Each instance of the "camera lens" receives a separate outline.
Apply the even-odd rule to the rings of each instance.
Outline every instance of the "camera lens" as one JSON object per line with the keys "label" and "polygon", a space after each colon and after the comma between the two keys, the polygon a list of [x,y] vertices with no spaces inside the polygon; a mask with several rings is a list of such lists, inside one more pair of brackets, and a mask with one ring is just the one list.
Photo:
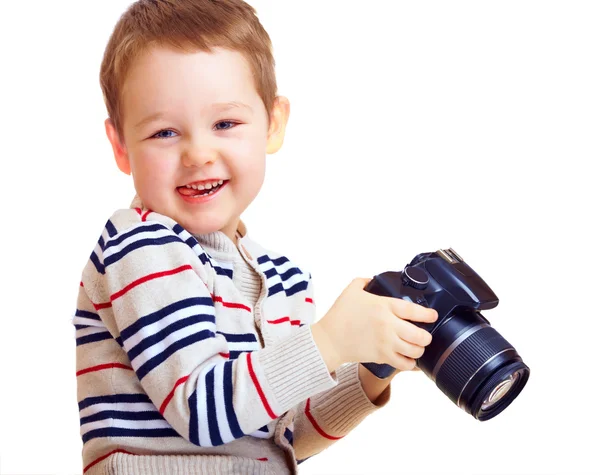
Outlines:
{"label": "camera lens", "polygon": [[529,368],[525,365],[513,346],[498,333],[481,314],[471,309],[460,309],[444,321],[442,325],[434,331],[432,341],[419,361],[419,366],[453,402],[479,420],[484,421],[496,416],[505,409],[519,394],[527,382],[529,375]]}
{"label": "camera lens", "polygon": [[512,386],[515,380],[519,373],[513,373],[509,378],[505,380],[498,384],[486,398],[482,404],[481,409],[483,411],[487,410],[499,401],[502,397],[506,395]]}

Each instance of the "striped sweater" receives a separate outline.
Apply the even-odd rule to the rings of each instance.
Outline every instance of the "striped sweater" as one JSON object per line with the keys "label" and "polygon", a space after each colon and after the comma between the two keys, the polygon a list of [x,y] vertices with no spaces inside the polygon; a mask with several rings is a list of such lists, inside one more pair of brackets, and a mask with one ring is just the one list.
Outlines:
{"label": "striped sweater", "polygon": [[145,208],[137,197],[129,209],[118,210],[107,222],[82,274],[75,317],[77,376],[84,473],[170,474],[174,473],[297,473],[297,463],[325,449],[353,429],[370,413],[388,403],[390,387],[374,406],[362,391],[356,364],[345,365],[330,374],[313,340],[310,327],[316,317],[311,276],[281,255],[263,248],[249,238],[241,221],[236,245],[221,231],[204,236],[193,236],[173,220]]}

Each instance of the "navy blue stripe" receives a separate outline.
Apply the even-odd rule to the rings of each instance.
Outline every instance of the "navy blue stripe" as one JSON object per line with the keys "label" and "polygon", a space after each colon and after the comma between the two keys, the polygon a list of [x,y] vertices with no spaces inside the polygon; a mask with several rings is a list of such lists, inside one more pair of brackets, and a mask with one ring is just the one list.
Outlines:
{"label": "navy blue stripe", "polygon": [[285,263],[289,262],[289,259],[284,256],[282,256],[280,257],[272,260],[272,261],[275,266],[279,266],[284,264]]}
{"label": "navy blue stripe", "polygon": [[112,237],[116,235],[117,233],[117,231],[115,227],[111,221],[109,219],[106,224],[105,227],[110,237]]}
{"label": "navy blue stripe", "polygon": [[232,434],[235,439],[239,439],[245,435],[241,429],[238,422],[233,405],[233,392],[232,373],[233,361],[228,361],[224,363],[223,378],[224,397],[226,414],[230,429]]}
{"label": "navy blue stripe", "polygon": [[[262,427],[257,430],[263,432],[267,433],[269,432],[268,425],[267,427],[266,425]],[[287,428],[286,430],[288,430]]]}
{"label": "navy blue stripe", "polygon": [[214,268],[217,274],[219,275],[223,275],[229,277],[231,280],[233,277],[233,271],[230,269],[226,269],[219,266],[215,266]]}
{"label": "navy blue stripe", "polygon": [[268,255],[263,255],[258,258],[257,261],[258,264],[262,264],[270,261],[272,262],[274,266],[279,266],[286,263],[287,262],[289,262],[289,259],[284,256],[275,259],[271,259]]}
{"label": "navy blue stripe", "polygon": [[111,339],[112,335],[107,331],[103,331],[105,332],[101,332],[81,337],[76,338],[76,346],[78,346],[95,342]]}
{"label": "navy blue stripe", "polygon": [[259,265],[270,261],[270,259],[268,255],[264,255],[257,258],[257,262]]}
{"label": "navy blue stripe", "polygon": [[180,234],[186,230],[180,225],[176,223],[173,227],[173,231],[177,234]]}
{"label": "navy blue stripe", "polygon": [[115,338],[115,340],[120,347],[123,347],[122,337],[119,337]]}
{"label": "navy blue stripe", "polygon": [[173,428],[149,429],[131,429],[111,427],[109,428],[104,428],[92,430],[86,433],[82,436],[83,444],[94,438],[107,437],[149,437],[153,438],[176,437],[181,437]]}
{"label": "navy blue stripe", "polygon": [[103,236],[101,235],[98,241],[98,245],[99,245],[102,251],[104,251],[104,248],[105,244]]}
{"label": "navy blue stripe", "polygon": [[194,390],[190,397],[188,399],[188,405],[190,410],[189,433],[189,438],[190,442],[196,445],[199,445],[198,425],[197,400],[197,390]]}
{"label": "navy blue stripe", "polygon": [[80,317],[92,319],[100,321],[101,320],[99,315],[95,313],[83,310],[81,310],[77,309],[75,315]]}
{"label": "navy blue stripe", "polygon": [[98,273],[103,274],[105,274],[105,267],[100,261],[98,257],[95,252],[96,251],[93,251],[90,256],[91,261],[94,265]]}
{"label": "navy blue stripe", "polygon": [[190,248],[194,248],[198,243],[197,239],[193,236],[190,236],[190,238],[186,239],[185,242]]}
{"label": "navy blue stripe", "polygon": [[228,342],[257,342],[256,335],[251,333],[241,334],[235,334],[218,331],[216,332],[224,336]]}
{"label": "navy blue stripe", "polygon": [[294,275],[298,274],[302,274],[302,272],[299,268],[295,267],[288,269],[287,271],[282,274],[280,274],[282,281],[286,281]]}
{"label": "navy blue stripe", "polygon": [[125,240],[134,235],[146,232],[153,232],[168,229],[167,227],[162,224],[158,223],[153,223],[140,226],[128,232],[123,234],[117,238],[108,242],[105,249],[116,246],[120,244]]}
{"label": "navy blue stripe", "polygon": [[209,433],[212,446],[218,446],[223,445],[223,441],[220,435],[216,413],[216,409],[214,389],[215,382],[214,371],[214,367],[207,372],[205,379],[207,414]]}
{"label": "navy blue stripe", "polygon": [[202,264],[205,265],[208,263],[210,266],[214,268],[213,263],[205,252],[203,252],[198,255],[198,256]]}
{"label": "navy blue stripe", "polygon": [[141,380],[151,371],[166,360],[173,354],[179,350],[200,341],[210,338],[214,338],[215,334],[209,330],[205,330],[188,336],[174,343],[165,349],[164,351],[150,359],[136,370],[137,377]]}
{"label": "navy blue stripe", "polygon": [[229,360],[235,360],[245,351],[234,351],[230,350],[229,353]]}
{"label": "navy blue stripe", "polygon": [[81,410],[92,405],[104,403],[128,403],[151,402],[151,401],[147,395],[142,393],[138,393],[134,394],[119,394],[89,397],[84,399],[78,403],[79,409]]}
{"label": "navy blue stripe", "polygon": [[299,465],[309,459],[311,457],[309,457],[299,460],[297,460],[297,464]]}
{"label": "navy blue stripe", "polygon": [[[282,281],[286,281],[287,280],[294,275],[298,274],[302,274],[302,272],[299,268],[295,267],[289,269],[285,272],[283,274],[279,274]],[[266,271],[265,270],[265,275],[268,279],[269,278],[273,277],[278,274],[277,269],[273,268]]]}
{"label": "navy blue stripe", "polygon": [[80,425],[100,420],[107,419],[134,420],[138,421],[157,420],[165,420],[163,416],[157,411],[140,411],[140,412],[105,410],[80,419]]}
{"label": "navy blue stripe", "polygon": [[177,236],[169,235],[159,238],[147,238],[136,241],[128,245],[118,252],[105,258],[104,262],[105,268],[117,262],[131,252],[146,246],[160,246],[171,243],[182,243],[181,239]]}
{"label": "navy blue stripe", "polygon": [[[154,323],[171,314],[179,310],[196,305],[214,306],[214,303],[210,297],[192,297],[175,302],[155,312],[149,314],[136,320],[133,324],[121,331],[121,336],[123,340],[126,340],[132,336],[144,327]],[[214,323],[215,321],[213,315],[210,320]]]}
{"label": "navy blue stripe", "polygon": [[279,283],[269,288],[268,297],[274,295],[281,291],[285,291],[285,292],[288,297],[306,289],[308,286],[308,281],[302,281],[297,283],[288,289],[285,289],[281,283]]}
{"label": "navy blue stripe", "polygon": [[92,326],[90,325],[81,325],[75,324],[77,325],[74,325],[76,330],[79,330],[88,328],[92,328]]}
{"label": "navy blue stripe", "polygon": [[160,331],[145,338],[127,352],[130,360],[132,360],[146,349],[163,340],[169,335],[181,329],[200,322],[211,322],[215,319],[208,315],[204,315],[201,317],[198,315],[193,315],[184,319],[175,321]]}
{"label": "navy blue stripe", "polygon": [[291,446],[292,444],[293,446],[293,435],[292,431],[288,428],[286,428],[284,432],[284,437],[287,439]]}

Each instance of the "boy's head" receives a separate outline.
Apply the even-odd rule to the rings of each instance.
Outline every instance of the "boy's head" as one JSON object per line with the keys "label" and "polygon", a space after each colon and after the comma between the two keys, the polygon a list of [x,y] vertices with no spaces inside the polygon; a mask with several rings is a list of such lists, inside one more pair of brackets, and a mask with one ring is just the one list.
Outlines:
{"label": "boy's head", "polygon": [[[264,180],[265,154],[276,152],[282,144],[289,113],[289,103],[286,98],[277,96],[274,63],[269,36],[261,26],[252,7],[241,0],[140,0],[129,7],[118,22],[106,48],[100,75],[101,85],[109,115],[105,125],[119,167],[123,172],[132,174],[136,191],[148,208],[171,217],[193,233],[200,234],[221,230],[233,240],[240,216],[257,194]],[[199,199],[199,185],[224,179],[224,185],[208,196]]]}

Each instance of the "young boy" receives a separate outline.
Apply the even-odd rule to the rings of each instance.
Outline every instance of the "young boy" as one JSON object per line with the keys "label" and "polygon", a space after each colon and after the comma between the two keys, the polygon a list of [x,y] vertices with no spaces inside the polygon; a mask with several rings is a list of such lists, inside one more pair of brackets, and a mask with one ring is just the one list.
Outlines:
{"label": "young boy", "polygon": [[367,415],[388,403],[390,379],[380,381],[356,361],[390,363],[399,370],[412,369],[432,337],[406,320],[434,321],[436,312],[398,299],[376,296],[363,290],[369,279],[354,279],[323,318],[316,323],[311,275],[281,255],[265,249],[250,239],[240,216],[258,194],[265,176],[265,153],[275,153],[282,145],[289,112],[288,99],[277,95],[270,40],[251,7],[240,0],[138,0],[122,15],[107,45],[101,69],[101,83],[109,116],[104,125],[119,169],[133,177],[136,196],[129,209],[118,210],[109,218],[84,270],[75,314],[78,394],[85,473],[148,474],[187,473],[297,473],[297,463],[321,451],[356,427]]}

